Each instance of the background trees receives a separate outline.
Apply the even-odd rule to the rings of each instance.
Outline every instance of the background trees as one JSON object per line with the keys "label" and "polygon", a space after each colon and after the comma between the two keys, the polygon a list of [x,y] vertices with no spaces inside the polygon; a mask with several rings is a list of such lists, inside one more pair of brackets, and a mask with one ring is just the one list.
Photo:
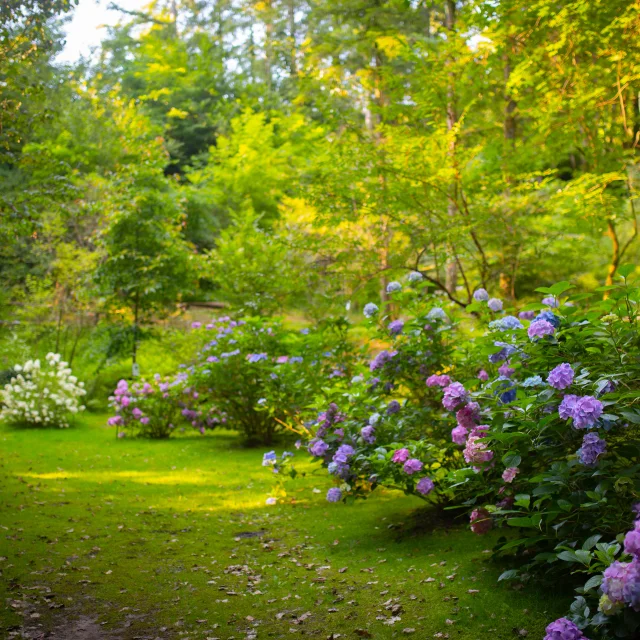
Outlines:
{"label": "background trees", "polygon": [[[132,295],[148,294],[150,319],[194,297],[241,306],[263,294],[268,311],[296,308],[315,315],[379,291],[408,270],[420,270],[433,288],[461,306],[468,303],[471,291],[480,284],[511,300],[525,297],[541,284],[568,277],[587,286],[608,282],[617,266],[637,256],[637,150],[640,127],[639,93],[638,2],[625,0],[440,0],[321,0],[155,0],[142,13],[125,10],[93,58],[68,68],[54,62],[62,41],[59,17],[72,8],[70,2],[3,4],[4,45],[0,52],[0,73],[3,82],[0,209],[3,219],[0,270],[7,285],[4,317],[25,315],[50,321],[74,310],[102,317],[135,315]],[[148,245],[121,245],[135,229]],[[308,295],[300,295],[290,281],[296,272]]]}

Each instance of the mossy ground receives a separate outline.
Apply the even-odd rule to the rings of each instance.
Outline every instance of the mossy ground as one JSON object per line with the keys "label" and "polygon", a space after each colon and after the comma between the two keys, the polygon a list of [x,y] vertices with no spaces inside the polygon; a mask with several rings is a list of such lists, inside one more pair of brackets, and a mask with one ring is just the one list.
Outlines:
{"label": "mossy ground", "polygon": [[[221,431],[205,437],[188,435],[165,441],[117,440],[113,430],[104,428],[105,416],[88,415],[69,430],[23,429],[0,425],[0,545],[1,637],[45,638],[53,629],[55,638],[158,638],[229,639],[313,637],[321,638],[396,637],[469,639],[542,638],[544,626],[564,611],[568,600],[531,587],[518,591],[496,580],[501,570],[488,559],[493,536],[475,537],[464,525],[429,527],[430,515],[419,500],[390,491],[378,491],[368,500],[351,506],[328,504],[324,497],[330,482],[325,473],[305,464],[306,475],[288,483],[289,497],[274,507],[264,505],[273,484],[269,471],[261,467],[262,450],[241,448],[237,434]],[[73,619],[89,622],[69,630]]]}

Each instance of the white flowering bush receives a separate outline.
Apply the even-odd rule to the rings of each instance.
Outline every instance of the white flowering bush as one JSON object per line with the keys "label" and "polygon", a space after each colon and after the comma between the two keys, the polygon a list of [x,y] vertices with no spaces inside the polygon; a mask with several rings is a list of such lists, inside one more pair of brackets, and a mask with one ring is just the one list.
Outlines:
{"label": "white flowering bush", "polygon": [[39,359],[29,360],[22,365],[14,366],[15,375],[0,393],[3,405],[0,411],[0,419],[13,423],[61,427],[69,427],[69,417],[85,409],[80,403],[80,398],[85,394],[84,383],[73,376],[67,362],[62,361],[60,354],[48,353],[42,365]]}

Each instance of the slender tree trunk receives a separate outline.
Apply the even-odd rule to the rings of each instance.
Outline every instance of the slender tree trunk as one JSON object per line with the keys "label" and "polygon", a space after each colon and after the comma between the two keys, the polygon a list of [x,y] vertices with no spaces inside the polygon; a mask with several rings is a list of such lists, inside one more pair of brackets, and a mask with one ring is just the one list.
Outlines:
{"label": "slender tree trunk", "polygon": [[[447,129],[450,135],[448,153],[451,164],[455,167],[456,141],[454,130],[458,122],[458,117],[456,105],[455,82],[454,72],[450,71],[447,92],[446,119]],[[446,266],[445,285],[450,294],[455,294],[458,276],[458,270],[455,255],[450,255],[448,258]],[[456,24],[456,13],[455,0],[445,0],[445,28],[447,29],[449,38],[454,37]],[[457,177],[454,178],[449,188],[447,210],[448,217],[456,217],[457,209],[456,203],[458,194]],[[455,247],[451,246],[450,251],[455,254]],[[452,62],[448,60],[447,66],[451,66]]]}
{"label": "slender tree trunk", "polygon": [[295,0],[289,0],[288,5],[288,26],[290,42],[290,74],[293,79],[297,76],[297,63],[296,56],[297,52],[296,35],[295,10],[296,9]]}
{"label": "slender tree trunk", "polygon": [[[517,123],[515,113],[517,104],[511,95],[508,89],[508,85],[512,69],[509,55],[505,53],[503,75],[505,91],[504,96],[505,104],[504,111],[503,132],[505,143],[505,154],[506,160],[505,164],[508,165],[510,158],[510,153],[513,149],[515,145]],[[499,285],[502,295],[506,298],[513,299],[515,288],[515,264],[517,264],[517,258],[513,258],[514,246],[505,243],[502,259],[503,267],[499,277]],[[508,201],[510,197],[510,188],[508,186],[505,195],[508,207]],[[510,185],[511,179],[507,176],[507,184]],[[507,228],[507,231],[511,232],[511,228]]]}
{"label": "slender tree trunk", "polygon": [[132,376],[136,378],[139,374],[137,362],[137,345],[138,331],[139,309],[139,291],[136,291],[136,295],[134,311],[133,337],[132,354]]}

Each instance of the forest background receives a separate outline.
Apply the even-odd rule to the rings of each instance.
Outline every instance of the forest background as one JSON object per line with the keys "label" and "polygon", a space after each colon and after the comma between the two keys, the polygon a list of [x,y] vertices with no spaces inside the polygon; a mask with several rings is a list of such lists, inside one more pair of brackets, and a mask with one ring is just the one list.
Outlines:
{"label": "forest background", "polygon": [[366,301],[386,299],[386,284],[416,269],[450,305],[465,307],[479,286],[508,301],[526,301],[536,287],[567,279],[583,289],[610,283],[619,265],[638,260],[638,145],[640,138],[640,2],[620,0],[155,0],[139,12],[120,7],[122,17],[92,56],[68,65],[55,59],[64,44],[63,26],[75,7],[71,0],[12,0],[0,6],[0,280],[0,369],[50,350],[61,352],[83,379],[95,380],[89,396],[99,397],[138,360],[145,374],[174,370],[190,348],[183,324],[220,308],[256,315],[282,315],[299,324],[345,313],[356,318]]}

